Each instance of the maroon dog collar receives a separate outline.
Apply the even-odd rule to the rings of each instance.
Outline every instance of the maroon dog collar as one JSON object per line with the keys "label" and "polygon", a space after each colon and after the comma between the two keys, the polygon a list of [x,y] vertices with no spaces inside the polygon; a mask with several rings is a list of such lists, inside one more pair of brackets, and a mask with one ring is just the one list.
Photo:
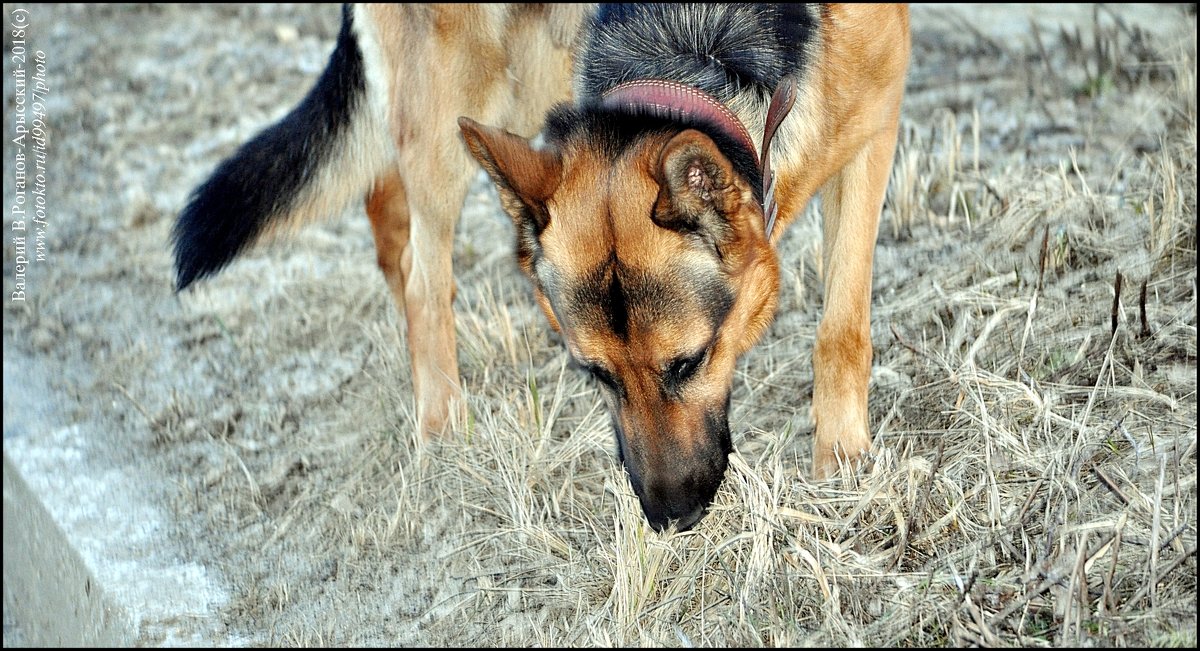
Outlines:
{"label": "maroon dog collar", "polygon": [[793,105],[796,94],[794,79],[785,79],[775,91],[768,109],[761,155],[755,155],[756,149],[747,129],[731,110],[713,97],[697,88],[669,80],[640,79],[617,85],[602,94],[602,106],[649,110],[650,114],[672,118],[697,118],[718,126],[759,161],[762,178],[763,211],[766,237],[770,239],[778,209],[775,199],[775,180],[769,157],[771,142],[780,124]]}

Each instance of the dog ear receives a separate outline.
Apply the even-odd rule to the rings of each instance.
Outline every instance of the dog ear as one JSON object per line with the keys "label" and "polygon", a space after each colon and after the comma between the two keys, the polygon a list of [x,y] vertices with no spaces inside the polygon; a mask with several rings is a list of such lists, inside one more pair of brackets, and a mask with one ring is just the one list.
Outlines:
{"label": "dog ear", "polygon": [[718,250],[734,233],[735,223],[740,214],[753,199],[748,188],[738,182],[732,164],[709,137],[696,130],[688,129],[676,135],[664,145],[659,157],[657,173],[660,190],[652,218],[659,227],[698,234]]}
{"label": "dog ear", "polygon": [[522,237],[528,230],[535,239],[549,224],[549,214],[546,208],[546,202],[558,187],[561,179],[561,160],[557,152],[534,149],[527,140],[498,128],[485,126],[465,117],[460,117],[458,122],[466,145],[497,186],[504,209],[513,219]]}

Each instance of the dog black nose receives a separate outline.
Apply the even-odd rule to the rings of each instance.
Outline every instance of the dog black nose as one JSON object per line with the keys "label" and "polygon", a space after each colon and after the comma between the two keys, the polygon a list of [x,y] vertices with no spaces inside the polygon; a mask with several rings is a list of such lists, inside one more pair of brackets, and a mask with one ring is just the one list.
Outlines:
{"label": "dog black nose", "polygon": [[657,518],[647,516],[651,525],[655,530],[660,532],[664,531],[674,523],[677,532],[681,532],[689,530],[702,519],[706,514],[706,507],[702,505],[696,507],[690,512],[680,516],[669,516]]}
{"label": "dog black nose", "polygon": [[667,491],[659,492],[652,489],[647,497],[641,500],[644,514],[655,531],[663,532],[673,524],[678,532],[687,531],[698,523],[706,514],[707,507],[712,500],[715,491],[704,490],[699,492],[687,491]]}

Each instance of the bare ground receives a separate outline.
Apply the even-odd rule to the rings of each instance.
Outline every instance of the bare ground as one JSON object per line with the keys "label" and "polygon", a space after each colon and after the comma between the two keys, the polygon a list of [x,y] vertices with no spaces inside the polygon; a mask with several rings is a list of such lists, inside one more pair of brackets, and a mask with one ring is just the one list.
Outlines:
{"label": "bare ground", "polygon": [[[900,148],[876,258],[872,406],[876,464],[858,476],[818,484],[809,479],[811,352],[820,306],[819,209],[798,220],[781,243],[784,293],[774,327],[738,367],[731,416],[737,453],[710,515],[691,533],[663,536],[648,529],[615,457],[609,423],[593,387],[568,367],[513,263],[511,228],[481,176],[464,212],[456,254],[459,359],[473,417],[462,433],[428,445],[415,442],[404,334],[374,260],[368,223],[359,209],[257,250],[196,291],[174,297],[167,233],[187,194],[223,156],[296,103],[323,67],[338,26],[335,6],[31,6],[36,40],[49,55],[52,82],[49,259],[27,270],[29,301],[12,303],[16,251],[5,239],[4,385],[35,383],[56,397],[49,424],[88,424],[87,463],[135,466],[147,475],[146,496],[169,515],[168,535],[184,559],[205,567],[229,592],[208,627],[231,644],[310,645],[1144,645],[1196,645],[1196,37],[1194,7],[913,7],[914,52]],[[5,105],[14,108],[7,55]]]}

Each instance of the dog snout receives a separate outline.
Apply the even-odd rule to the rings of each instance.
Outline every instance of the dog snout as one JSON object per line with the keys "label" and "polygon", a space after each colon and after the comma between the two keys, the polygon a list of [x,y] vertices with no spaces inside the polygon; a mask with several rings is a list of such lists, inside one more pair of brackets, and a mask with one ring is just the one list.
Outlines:
{"label": "dog snout", "polygon": [[[652,408],[615,410],[613,422],[618,444],[618,454],[648,522],[656,530],[661,532],[674,525],[677,531],[688,530],[703,519],[723,480],[732,446],[727,417],[728,401],[728,395],[724,400],[679,417],[680,411],[658,405]],[[661,418],[666,414],[674,414],[677,418]]]}
{"label": "dog snout", "polygon": [[713,438],[708,444],[686,452],[672,445],[669,451],[655,455],[622,454],[624,463],[647,520],[657,531],[662,531],[674,524],[677,531],[687,530],[699,522],[714,498],[727,470],[729,453],[728,436]]}
{"label": "dog snout", "polygon": [[720,463],[719,467],[707,468],[697,473],[651,479],[644,487],[639,496],[643,511],[648,521],[655,530],[664,531],[673,524],[677,531],[686,531],[699,522],[705,515],[723,478],[726,463]]}

